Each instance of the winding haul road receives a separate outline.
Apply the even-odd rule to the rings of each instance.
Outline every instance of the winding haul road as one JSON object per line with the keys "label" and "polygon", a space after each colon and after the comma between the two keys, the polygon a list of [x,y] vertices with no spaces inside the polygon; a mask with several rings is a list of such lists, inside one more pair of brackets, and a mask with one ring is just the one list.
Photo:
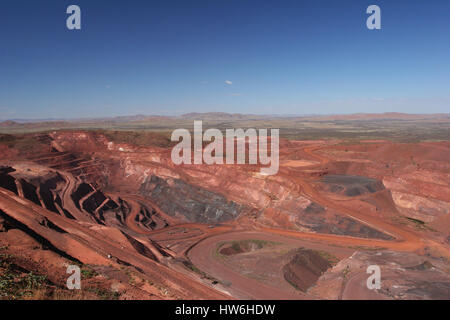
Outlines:
{"label": "winding haul road", "polygon": [[[297,187],[300,194],[324,207],[331,209],[394,237],[393,241],[326,234],[303,232],[273,228],[260,225],[245,230],[237,221],[212,228],[208,225],[195,223],[181,223],[163,211],[150,200],[131,195],[122,196],[131,206],[131,212],[127,217],[125,223],[135,233],[152,238],[183,228],[187,230],[199,230],[199,233],[187,234],[185,240],[192,242],[189,246],[177,253],[176,256],[187,258],[200,270],[218,279],[231,283],[229,287],[216,287],[215,289],[239,298],[272,299],[302,299],[311,297],[295,290],[289,291],[278,289],[256,280],[244,276],[233,270],[214,255],[218,243],[222,242],[254,238],[263,240],[303,245],[307,242],[313,245],[319,243],[324,246],[331,245],[340,245],[346,247],[357,246],[390,249],[395,251],[412,252],[421,252],[427,247],[431,247],[445,257],[450,258],[450,250],[443,245],[405,228],[390,223],[380,217],[372,216],[358,210],[343,206],[339,201],[324,196],[314,188],[313,182],[306,178],[301,177],[298,170],[292,167],[281,166],[278,174],[288,181],[292,181]],[[81,241],[87,244],[94,239],[102,248],[91,248],[95,251],[105,251],[105,248],[117,256],[125,255],[123,258],[149,270],[149,262],[133,254],[121,252],[113,244],[84,228],[82,233],[86,238]],[[144,205],[153,208],[170,226],[157,230],[145,230],[136,223],[135,217],[139,214],[141,201],[145,201]],[[92,222],[87,214],[75,207],[71,197],[78,183],[71,174],[58,170],[67,182],[62,194],[63,207],[69,210],[79,221]],[[22,205],[17,197],[7,192],[0,190],[1,203],[9,206],[0,208],[9,211]],[[302,150],[322,165],[332,161],[317,152],[324,146],[307,146]],[[63,222],[58,216],[50,215],[51,219],[70,229],[77,230],[79,225],[72,222]],[[173,271],[165,270],[168,277],[176,284],[177,277],[184,277]],[[201,285],[192,283],[195,290],[202,291]],[[213,297],[215,290],[213,289],[209,294]],[[319,164],[315,164],[307,167],[314,168]],[[42,209],[33,208],[37,211]]]}
{"label": "winding haul road", "polygon": [[[441,244],[429,239],[425,239],[417,233],[389,223],[381,218],[368,215],[358,210],[354,210],[342,205],[338,201],[325,197],[316,190],[311,182],[296,175],[296,168],[281,167],[278,174],[295,183],[298,187],[298,191],[306,197],[324,207],[332,209],[380,231],[390,235],[396,239],[392,241],[326,234],[303,232],[258,226],[251,230],[244,230],[235,222],[220,230],[207,228],[206,225],[189,223],[171,225],[169,229],[180,227],[187,228],[196,228],[202,230],[202,235],[195,237],[193,246],[181,253],[186,257],[197,267],[208,274],[232,284],[227,289],[235,298],[276,299],[293,299],[312,298],[294,290],[289,292],[274,288],[254,279],[246,277],[231,269],[214,255],[218,242],[247,239],[251,237],[263,240],[288,242],[296,240],[320,242],[325,245],[329,244],[350,247],[358,246],[378,249],[382,248],[406,252],[421,252],[427,247],[431,247],[439,252],[442,256],[450,258],[450,250]],[[318,161],[323,165],[331,161],[331,160],[315,152],[322,148],[322,146],[304,147],[303,151]],[[134,218],[130,217],[127,223],[134,231],[149,235],[168,230],[167,228],[157,231],[145,232],[137,226],[133,226]]]}

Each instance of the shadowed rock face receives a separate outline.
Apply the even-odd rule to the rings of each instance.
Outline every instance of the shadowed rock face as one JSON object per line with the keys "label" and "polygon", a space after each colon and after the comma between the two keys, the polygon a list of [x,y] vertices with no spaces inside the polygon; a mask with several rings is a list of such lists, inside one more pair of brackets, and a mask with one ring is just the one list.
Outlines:
{"label": "shadowed rock face", "polygon": [[90,193],[94,190],[89,184],[85,183],[81,183],[77,188],[73,194],[71,194],[71,196],[74,202],[78,209],[80,209],[80,205],[79,203],[82,198]]}
{"label": "shadowed rock face", "polygon": [[312,250],[304,249],[299,249],[294,252],[290,262],[283,267],[283,272],[284,278],[296,288],[304,292],[315,283],[320,276],[328,269],[332,266],[330,262],[319,254],[319,253]]}
{"label": "shadowed rock face", "polygon": [[[450,296],[450,277],[446,261],[440,258],[419,255],[415,253],[397,252],[386,250],[380,251],[357,251],[350,257],[340,261],[334,268],[327,270],[312,289],[312,293],[317,293],[324,289],[328,291],[335,281],[339,279],[338,291],[334,291],[328,298],[335,299],[342,293],[341,299],[366,299],[370,297],[378,299],[393,299],[400,300],[435,299],[448,300]],[[376,290],[376,296],[373,296],[374,291],[361,286],[361,279],[367,279],[366,269],[370,265],[376,265],[380,268],[382,277],[380,290]],[[346,276],[346,281],[341,280],[344,272]]]}
{"label": "shadowed rock face", "polygon": [[40,205],[40,202],[36,190],[37,192],[37,189],[33,184],[29,183],[23,179],[20,179],[20,183],[22,184],[22,187],[24,195],[25,198],[33,202],[38,205]]}
{"label": "shadowed rock face", "polygon": [[18,193],[17,188],[15,183],[15,179],[8,174],[9,173],[14,171],[15,170],[9,167],[0,167],[0,187],[4,188],[13,192],[16,194]]}
{"label": "shadowed rock face", "polygon": [[95,193],[83,202],[83,209],[87,211],[87,212],[94,213],[95,210],[107,199],[105,195],[101,192],[100,191],[96,191]]}
{"label": "shadowed rock face", "polygon": [[255,241],[252,240],[248,241],[234,241],[230,244],[226,244],[220,249],[219,253],[226,256],[230,256],[242,253],[253,252],[262,249],[265,245],[266,247],[266,243],[262,241]]}
{"label": "shadowed rock face", "polygon": [[66,181],[58,174],[57,173],[54,177],[44,181],[40,184],[40,195],[46,208],[56,213],[60,213],[59,212],[55,206],[56,198],[51,191],[57,189],[58,183],[63,183]]}
{"label": "shadowed rock face", "polygon": [[[384,219],[388,224],[397,213],[396,206],[403,208],[402,213],[419,226],[447,215],[448,205],[448,145],[438,144],[432,155],[424,158],[402,154],[392,158],[397,146],[386,148],[385,143],[358,144],[354,146],[327,145],[329,142],[281,142],[283,160],[279,174],[272,177],[263,177],[255,173],[256,168],[245,166],[209,166],[198,168],[187,166],[174,166],[170,159],[170,148],[158,148],[151,145],[133,146],[134,138],[120,142],[109,141],[100,134],[64,132],[40,137],[47,142],[46,150],[23,158],[17,162],[4,161],[15,168],[0,167],[0,186],[18,194],[21,199],[1,189],[3,204],[0,211],[0,251],[4,246],[1,242],[17,245],[14,252],[32,254],[38,263],[48,266],[44,273],[53,274],[56,266],[67,265],[58,260],[45,262],[48,253],[92,264],[100,263],[102,268],[112,268],[105,276],[115,273],[123,286],[131,279],[120,267],[113,269],[110,262],[128,266],[162,281],[149,288],[153,298],[158,297],[159,288],[164,288],[169,277],[168,268],[160,268],[153,261],[165,263],[164,257],[171,257],[174,266],[199,239],[214,238],[216,233],[220,235],[235,227],[241,232],[253,232],[253,225],[275,227],[263,235],[272,240],[272,232],[284,229],[321,234],[321,241],[311,243],[315,246],[329,246],[342,254],[343,263],[330,268],[335,262],[323,252],[305,249],[298,251],[289,246],[264,251],[253,242],[221,247],[219,253],[226,257],[226,264],[246,268],[237,270],[249,280],[262,281],[282,293],[296,292],[282,279],[287,280],[309,297],[360,298],[360,286],[367,279],[366,266],[373,263],[381,267],[386,290],[380,293],[387,298],[444,298],[449,296],[448,262],[435,258],[444,242],[450,243],[445,221],[437,220],[441,233],[419,229],[414,233],[426,239],[423,243],[406,239],[404,248],[422,253],[421,257],[380,252],[381,245],[356,238],[395,240],[378,230],[389,230],[378,224]],[[180,297],[209,297],[203,287],[195,296],[189,281],[174,275],[169,286],[188,288]],[[187,265],[206,272],[218,266],[207,261],[204,265]],[[410,228],[393,219],[391,234]],[[328,234],[354,236],[340,244],[339,239]],[[239,217],[239,221],[206,228],[209,224],[230,221]],[[416,144],[410,147],[418,154],[426,153]],[[346,259],[355,250],[365,250],[369,251]],[[239,280],[230,282],[230,290],[239,288]],[[387,248],[396,248],[399,240],[392,243],[384,242]],[[266,288],[255,286],[254,297]],[[273,278],[267,270],[276,270],[279,278]],[[24,245],[25,235],[35,242]],[[170,225],[165,232],[150,232]],[[310,243],[307,235],[300,243]],[[272,286],[272,278],[281,281]],[[47,247],[45,239],[56,248]],[[4,148],[0,153],[0,158],[5,157]],[[22,204],[29,204],[33,210],[29,210]],[[213,285],[229,285],[224,281]],[[365,220],[366,215],[374,217],[369,221]],[[189,226],[185,221],[198,222]],[[346,215],[353,211],[355,218]],[[207,251],[197,252],[200,257]],[[170,220],[165,213],[176,218]],[[44,242],[42,250],[37,245]]]}
{"label": "shadowed rock face", "polygon": [[316,203],[312,202],[300,215],[300,217],[297,223],[298,225],[320,233],[342,235],[352,236],[356,237],[389,240],[395,239],[391,236],[350,218],[329,210]]}
{"label": "shadowed rock face", "polygon": [[143,183],[140,189],[141,194],[155,202],[163,211],[172,216],[177,217],[182,217],[191,222],[198,222],[211,223],[228,221],[236,218],[243,211],[244,207],[234,202],[228,200],[223,196],[193,185],[178,179],[169,179],[165,180],[159,177],[153,175]]}
{"label": "shadowed rock face", "polygon": [[344,175],[326,175],[319,181],[324,184],[326,189],[330,192],[334,193],[341,194],[352,197],[375,192],[383,190],[384,186],[382,182],[378,180],[360,176]]}

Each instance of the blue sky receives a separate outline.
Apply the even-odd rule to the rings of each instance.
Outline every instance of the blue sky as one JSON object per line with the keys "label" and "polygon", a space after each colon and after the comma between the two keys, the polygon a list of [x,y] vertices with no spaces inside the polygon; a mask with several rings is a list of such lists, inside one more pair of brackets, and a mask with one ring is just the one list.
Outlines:
{"label": "blue sky", "polygon": [[[140,114],[175,114],[210,111],[267,114],[313,114],[368,112],[388,112],[431,113],[450,112],[450,1],[429,0],[351,0],[332,1],[316,0],[273,1],[235,0],[218,1],[154,0],[145,1],[61,0],[5,0],[0,7],[0,119],[23,118],[62,118],[112,116]],[[66,9],[71,3],[81,6],[82,30],[71,31],[66,28]],[[382,30],[366,29],[366,8],[372,4],[380,5],[382,12]]]}

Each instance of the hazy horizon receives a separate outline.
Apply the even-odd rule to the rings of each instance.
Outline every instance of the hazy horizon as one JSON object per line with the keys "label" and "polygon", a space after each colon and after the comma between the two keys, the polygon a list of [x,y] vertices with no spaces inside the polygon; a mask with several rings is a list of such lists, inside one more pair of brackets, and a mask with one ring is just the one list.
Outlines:
{"label": "hazy horizon", "polygon": [[340,116],[365,115],[369,116],[378,115],[378,116],[385,115],[426,116],[436,116],[443,115],[450,116],[450,113],[446,112],[438,113],[415,113],[393,112],[374,112],[368,113],[364,112],[348,113],[338,113],[316,114],[277,114],[237,113],[233,113],[214,111],[204,112],[192,112],[176,114],[132,114],[117,116],[89,117],[76,117],[58,118],[54,117],[46,118],[12,118],[4,119],[0,118],[0,122],[6,122],[10,121],[15,122],[47,122],[45,121],[54,122],[61,121],[65,122],[92,121],[106,119],[119,119],[124,118],[147,117],[166,117],[173,118],[182,117],[188,115],[197,114],[200,116],[204,115],[223,114],[231,116],[244,116],[248,117],[252,116],[259,117],[269,117],[277,118],[275,117],[286,118],[304,117],[306,118],[310,117],[314,118]]}

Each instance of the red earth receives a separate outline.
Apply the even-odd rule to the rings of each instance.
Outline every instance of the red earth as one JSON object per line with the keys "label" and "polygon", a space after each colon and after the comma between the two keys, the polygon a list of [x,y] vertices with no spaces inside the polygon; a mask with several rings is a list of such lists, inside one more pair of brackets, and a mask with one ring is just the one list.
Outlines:
{"label": "red earth", "polygon": [[[112,141],[101,133],[86,131],[57,131],[49,134],[31,135],[35,142],[33,150],[18,150],[11,146],[0,147],[0,253],[24,269],[45,275],[48,280],[47,286],[64,291],[66,266],[75,263],[95,270],[95,276],[82,281],[91,292],[112,292],[115,298],[129,299],[352,299],[359,296],[368,299],[409,299],[450,298],[450,184],[450,142],[397,143],[383,140],[348,142],[336,140],[295,141],[281,139],[280,144],[280,171],[272,176],[259,175],[259,165],[173,165],[170,156],[171,148],[152,145],[142,146]],[[380,264],[387,277],[385,287],[369,292],[365,282],[368,276],[365,269],[369,262]],[[227,256],[217,251],[222,245],[236,246],[241,240],[258,243],[261,249]],[[286,276],[287,264],[296,275],[300,289]],[[426,262],[433,267],[402,272]],[[295,253],[300,249],[309,250],[299,258]],[[405,284],[405,277],[414,279]]]}

